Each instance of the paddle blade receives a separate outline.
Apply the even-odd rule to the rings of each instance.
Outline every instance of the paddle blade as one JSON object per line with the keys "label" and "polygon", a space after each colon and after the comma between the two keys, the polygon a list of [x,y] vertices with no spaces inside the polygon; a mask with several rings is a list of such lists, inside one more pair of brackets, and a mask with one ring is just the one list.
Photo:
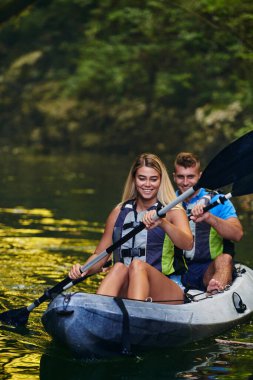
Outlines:
{"label": "paddle blade", "polygon": [[234,182],[247,175],[252,171],[253,163],[253,131],[251,131],[236,140],[230,144],[218,153],[208,165],[203,172],[201,177],[197,184],[198,189],[202,187],[213,190],[225,186]]}
{"label": "paddle blade", "polygon": [[[233,184],[231,194],[232,192],[232,196],[241,196],[251,194],[253,193],[253,173],[250,174],[238,180]],[[253,166],[252,169],[253,171]]]}
{"label": "paddle blade", "polygon": [[15,326],[23,326],[27,324],[29,316],[30,313],[26,307],[21,307],[23,308],[8,310],[10,311],[6,311],[0,314],[0,322],[2,322],[4,324]]}

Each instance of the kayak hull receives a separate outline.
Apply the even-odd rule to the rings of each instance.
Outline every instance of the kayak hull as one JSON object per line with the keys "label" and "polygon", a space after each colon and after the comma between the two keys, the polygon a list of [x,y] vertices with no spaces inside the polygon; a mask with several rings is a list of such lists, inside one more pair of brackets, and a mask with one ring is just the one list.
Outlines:
{"label": "kayak hull", "polygon": [[105,357],[118,355],[124,353],[136,353],[146,350],[157,348],[174,347],[216,335],[250,318],[253,313],[253,271],[248,267],[241,265],[241,272],[228,290],[209,297],[202,293],[193,290],[192,297],[193,301],[182,305],[174,305],[137,301],[84,293],[72,293],[62,294],[53,299],[42,317],[42,322],[48,334],[54,339],[68,347],[75,356],[83,358],[92,357]]}

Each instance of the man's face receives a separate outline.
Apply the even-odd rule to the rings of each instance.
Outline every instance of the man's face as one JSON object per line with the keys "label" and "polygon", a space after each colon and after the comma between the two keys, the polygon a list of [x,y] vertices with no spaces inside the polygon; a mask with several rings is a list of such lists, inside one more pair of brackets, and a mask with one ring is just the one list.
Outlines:
{"label": "man's face", "polygon": [[185,168],[183,166],[177,165],[175,167],[175,172],[173,173],[174,181],[178,188],[181,194],[182,193],[183,193],[193,186],[197,183],[202,173],[196,165],[191,167]]}

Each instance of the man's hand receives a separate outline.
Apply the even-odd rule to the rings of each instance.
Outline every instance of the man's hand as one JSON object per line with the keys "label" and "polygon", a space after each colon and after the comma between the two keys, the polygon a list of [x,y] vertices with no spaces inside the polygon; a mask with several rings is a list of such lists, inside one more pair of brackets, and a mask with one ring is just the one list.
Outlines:
{"label": "man's hand", "polygon": [[210,213],[208,212],[204,212],[204,205],[200,204],[196,204],[191,211],[191,215],[190,219],[194,221],[196,223],[204,221],[208,223],[208,222],[210,218]]}

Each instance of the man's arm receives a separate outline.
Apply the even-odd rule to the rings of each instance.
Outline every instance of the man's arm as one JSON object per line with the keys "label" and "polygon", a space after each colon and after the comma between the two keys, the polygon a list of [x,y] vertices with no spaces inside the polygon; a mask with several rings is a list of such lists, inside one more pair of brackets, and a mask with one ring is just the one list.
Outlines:
{"label": "man's arm", "polygon": [[204,221],[212,226],[217,232],[221,236],[226,239],[232,240],[233,241],[238,242],[242,239],[243,235],[243,229],[239,219],[235,217],[231,217],[227,219],[223,219],[208,212],[204,213],[203,210],[203,205],[197,205],[192,209],[192,213],[191,220],[197,223]]}
{"label": "man's arm", "polygon": [[226,239],[232,240],[233,241],[238,242],[242,239],[243,235],[243,229],[241,224],[238,218],[233,217],[225,220],[213,215],[209,213],[207,217],[206,222],[210,224],[217,232],[219,235]]}

